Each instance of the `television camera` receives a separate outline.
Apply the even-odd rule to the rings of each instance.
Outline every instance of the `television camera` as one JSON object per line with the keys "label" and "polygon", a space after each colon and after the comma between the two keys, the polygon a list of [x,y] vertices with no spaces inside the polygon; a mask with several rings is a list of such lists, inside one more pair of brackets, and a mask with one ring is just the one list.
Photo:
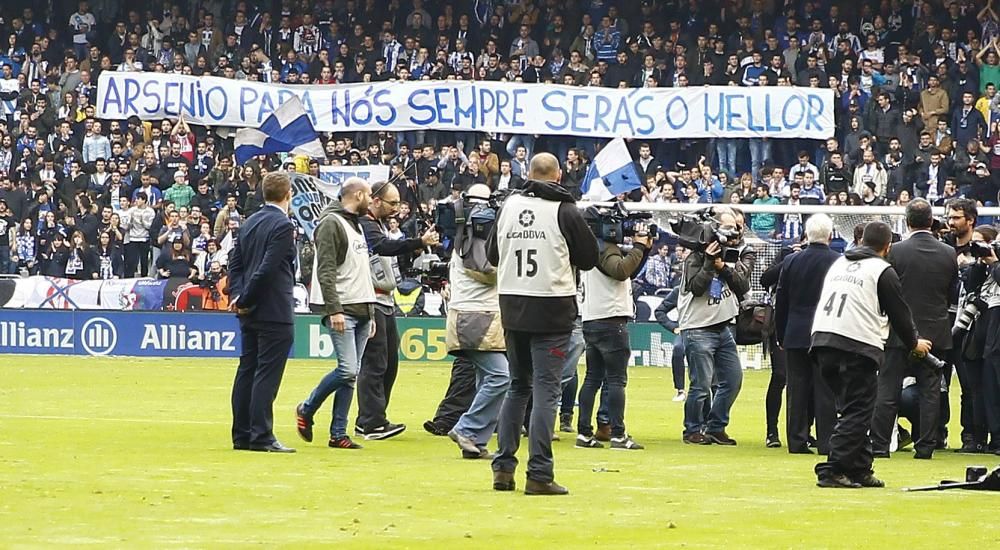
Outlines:
{"label": "television camera", "polygon": [[703,252],[707,246],[713,242],[718,242],[722,247],[721,257],[725,263],[734,263],[738,261],[740,252],[738,245],[741,240],[741,235],[738,229],[723,228],[710,208],[686,215],[669,221],[672,232],[678,236],[678,244],[693,251]]}
{"label": "television camera", "polygon": [[621,245],[626,237],[641,236],[651,236],[655,242],[659,230],[656,224],[647,223],[652,217],[652,213],[628,211],[622,201],[617,201],[611,207],[594,206],[588,207],[584,214],[588,224],[596,237],[602,241]]}

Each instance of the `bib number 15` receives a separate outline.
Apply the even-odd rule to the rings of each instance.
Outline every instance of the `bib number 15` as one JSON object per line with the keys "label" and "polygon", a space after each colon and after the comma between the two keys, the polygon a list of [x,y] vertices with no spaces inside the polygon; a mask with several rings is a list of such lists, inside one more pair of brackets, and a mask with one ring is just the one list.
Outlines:
{"label": "bib number 15", "polygon": [[517,249],[515,253],[517,277],[534,277],[538,271],[538,264],[536,258],[538,249]]}

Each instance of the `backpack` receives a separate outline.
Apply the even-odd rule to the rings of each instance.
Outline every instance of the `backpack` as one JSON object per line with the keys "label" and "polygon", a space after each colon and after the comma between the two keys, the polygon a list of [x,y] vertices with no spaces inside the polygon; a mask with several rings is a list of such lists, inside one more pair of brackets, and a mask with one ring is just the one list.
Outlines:
{"label": "backpack", "polygon": [[469,270],[487,274],[495,272],[495,267],[490,264],[487,258],[487,252],[486,241],[496,221],[497,211],[486,203],[478,203],[473,205],[467,216],[466,221],[457,228],[454,252],[462,259],[463,267]]}

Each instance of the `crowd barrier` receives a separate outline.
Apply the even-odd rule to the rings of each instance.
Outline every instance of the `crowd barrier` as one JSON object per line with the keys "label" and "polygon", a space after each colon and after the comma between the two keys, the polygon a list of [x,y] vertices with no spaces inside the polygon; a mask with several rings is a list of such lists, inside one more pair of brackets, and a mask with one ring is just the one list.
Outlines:
{"label": "crowd barrier", "polygon": [[[94,356],[173,357],[199,357],[238,358],[241,347],[239,325],[235,316],[223,313],[171,312],[134,312],[83,310],[49,310],[3,309],[0,313],[0,354],[38,354]],[[397,321],[400,338],[399,360],[404,361],[451,363],[445,344],[445,319],[440,317],[400,317]],[[669,366],[674,335],[653,323],[634,323],[629,326],[632,351],[631,364],[641,366]],[[329,359],[334,357],[333,342],[317,315],[297,315],[295,319],[295,341],[290,356],[294,358]]]}

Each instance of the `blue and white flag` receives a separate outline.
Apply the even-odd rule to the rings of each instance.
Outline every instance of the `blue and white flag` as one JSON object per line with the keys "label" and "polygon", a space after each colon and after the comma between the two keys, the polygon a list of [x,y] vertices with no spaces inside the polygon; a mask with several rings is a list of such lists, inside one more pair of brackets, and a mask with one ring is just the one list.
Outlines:
{"label": "blue and white flag", "polygon": [[265,119],[259,128],[243,128],[238,130],[235,137],[235,153],[237,164],[243,164],[254,156],[282,152],[286,152],[296,155],[304,155],[314,158],[321,158],[325,156],[324,150],[312,123],[298,96],[291,96],[273,113]]}
{"label": "blue and white flag", "polygon": [[596,202],[606,201],[622,193],[627,193],[642,186],[642,178],[637,170],[625,143],[624,139],[619,137],[611,141],[599,151],[588,168],[581,186],[582,199]]}

